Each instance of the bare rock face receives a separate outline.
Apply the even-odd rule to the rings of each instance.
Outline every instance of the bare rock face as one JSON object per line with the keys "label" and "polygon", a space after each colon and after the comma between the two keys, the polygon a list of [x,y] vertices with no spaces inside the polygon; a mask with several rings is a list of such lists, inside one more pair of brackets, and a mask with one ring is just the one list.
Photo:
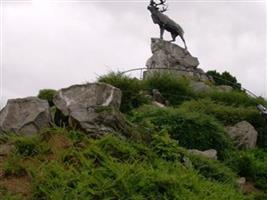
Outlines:
{"label": "bare rock face", "polygon": [[240,122],[231,127],[228,127],[226,128],[227,132],[229,135],[233,140],[237,148],[242,149],[251,149],[256,147],[258,133],[252,125],[246,121],[241,121],[243,122]]}
{"label": "bare rock face", "polygon": [[124,119],[118,110],[120,106],[121,102],[121,91],[113,86],[103,83],[89,83],[82,85],[74,85],[68,88],[62,89],[58,91],[53,100],[54,103],[61,115],[66,120],[64,123],[73,128],[78,128],[91,134],[92,135],[99,135],[110,132],[117,131],[127,132],[127,123],[125,123]]}
{"label": "bare rock face", "polygon": [[191,150],[188,150],[189,153],[193,155],[201,156],[209,159],[217,160],[217,151],[213,149],[208,150],[204,151],[200,151],[195,149]]}
{"label": "bare rock face", "polygon": [[27,97],[29,98],[16,99],[8,100],[7,104],[0,112],[0,133],[11,132],[26,135],[30,135],[38,133],[41,129],[50,127],[51,117],[48,102],[40,99],[36,97]]}
{"label": "bare rock face", "polygon": [[[200,81],[212,81],[212,78],[205,74],[203,70],[198,68],[199,62],[197,58],[192,56],[188,51],[181,47],[173,43],[160,39],[156,38],[152,38],[151,45],[152,57],[147,61],[146,65],[148,69],[144,74],[145,77],[156,71],[167,71],[163,69],[168,69],[172,73],[182,76],[193,78]],[[156,68],[164,68],[162,69],[154,69]]]}

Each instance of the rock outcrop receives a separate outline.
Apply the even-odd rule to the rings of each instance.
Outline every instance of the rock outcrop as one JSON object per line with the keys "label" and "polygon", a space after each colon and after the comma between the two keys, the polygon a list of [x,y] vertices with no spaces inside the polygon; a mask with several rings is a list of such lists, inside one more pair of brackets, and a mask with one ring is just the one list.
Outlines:
{"label": "rock outcrop", "polygon": [[217,160],[217,151],[214,149],[207,150],[205,151],[201,151],[194,149],[192,150],[188,150],[189,153],[193,155],[201,156],[207,158],[215,160]]}
{"label": "rock outcrop", "polygon": [[36,97],[29,97],[25,98],[8,100],[7,104],[0,112],[0,133],[11,132],[19,134],[27,135],[31,135],[36,133],[40,131],[41,129],[50,127],[51,117],[48,102],[40,99]]}
{"label": "rock outcrop", "polygon": [[240,149],[251,149],[256,147],[257,142],[257,138],[258,134],[254,127],[249,123],[247,121],[243,121],[238,123],[233,126],[229,127],[226,128],[227,132],[234,142],[236,147]]}
{"label": "rock outcrop", "polygon": [[[198,68],[199,62],[197,58],[192,56],[188,51],[177,45],[173,43],[160,39],[156,38],[152,38],[151,43],[152,57],[147,61],[146,65],[148,69],[144,74],[144,77],[148,76],[152,73],[156,71],[166,71],[166,69],[178,75],[189,77],[199,81],[212,81],[212,78],[205,74],[203,70]],[[155,69],[160,68],[162,69]]]}
{"label": "rock outcrop", "polygon": [[[70,128],[77,128],[87,132],[92,135],[101,135],[105,133],[116,131],[120,131],[126,133],[130,131],[125,129],[127,129],[127,124],[124,119],[120,112],[118,111],[121,103],[121,91],[113,86],[103,83],[90,83],[82,85],[74,85],[68,88],[62,89],[58,91],[53,100],[54,103],[57,109],[57,115],[63,116],[65,117],[54,117],[63,119],[63,123],[67,124]],[[60,125],[61,124],[57,119],[57,124]]]}

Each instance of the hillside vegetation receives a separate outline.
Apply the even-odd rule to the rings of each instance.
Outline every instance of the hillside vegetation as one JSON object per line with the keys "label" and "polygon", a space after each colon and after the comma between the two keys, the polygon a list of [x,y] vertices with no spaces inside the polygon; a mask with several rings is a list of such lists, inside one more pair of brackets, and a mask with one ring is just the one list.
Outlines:
{"label": "hillside vegetation", "polygon": [[[256,108],[258,104],[267,105],[264,99],[250,97],[239,88],[230,92],[219,92],[215,90],[199,94],[192,92],[189,80],[168,74],[155,75],[144,80],[140,80],[116,73],[111,73],[98,78],[98,81],[108,83],[122,90],[122,102],[120,110],[131,127],[127,136],[114,132],[107,133],[103,136],[94,138],[84,132],[54,125],[54,127],[43,131],[35,136],[29,137],[12,134],[1,135],[0,144],[6,145],[11,149],[6,155],[0,156],[0,199],[7,200],[23,199],[36,200],[85,200],[89,199],[96,200],[161,200],[267,200],[267,152],[264,138],[266,131],[263,120]],[[237,150],[232,141],[226,133],[225,127],[244,120],[250,122],[258,132],[258,148],[251,150]],[[217,161],[188,153],[188,149],[196,149],[200,150],[215,149],[219,152]],[[161,108],[153,104],[151,97],[153,89],[158,89],[162,95],[169,103],[168,107]],[[50,101],[50,106],[53,111],[53,104],[51,100],[54,94],[54,90],[43,90],[44,95],[40,92],[39,97]],[[247,181],[242,187],[236,182],[241,177],[245,177]]]}

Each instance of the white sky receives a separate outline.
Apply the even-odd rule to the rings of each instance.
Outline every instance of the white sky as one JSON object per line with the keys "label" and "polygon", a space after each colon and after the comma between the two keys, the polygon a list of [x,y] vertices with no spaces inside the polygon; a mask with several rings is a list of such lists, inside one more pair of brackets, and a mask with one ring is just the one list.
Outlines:
{"label": "white sky", "polygon": [[[0,0],[2,5],[1,12],[2,61],[1,81],[2,94],[0,104],[4,105],[7,99],[37,95],[40,89],[49,88],[58,89],[72,85],[89,81],[94,81],[98,75],[104,74],[112,70],[127,70],[133,68],[144,67],[147,59],[151,56],[150,47],[150,38],[159,36],[158,27],[152,23],[147,7],[149,0],[143,1],[94,1],[84,0],[77,1],[35,0],[26,2],[22,0]],[[267,96],[266,27],[266,3],[262,1],[169,1],[169,10],[167,14],[181,25],[185,31],[185,37],[191,54],[199,58],[201,68],[205,70],[216,70],[221,72],[226,70],[237,77],[244,87],[259,95]],[[165,38],[170,39],[169,35],[166,31]],[[178,38],[178,44],[182,45]]]}

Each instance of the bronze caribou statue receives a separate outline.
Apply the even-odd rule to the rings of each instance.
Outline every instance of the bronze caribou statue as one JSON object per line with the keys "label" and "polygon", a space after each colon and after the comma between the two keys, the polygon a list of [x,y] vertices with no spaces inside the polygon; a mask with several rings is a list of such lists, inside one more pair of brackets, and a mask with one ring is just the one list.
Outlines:
{"label": "bronze caribou statue", "polygon": [[[157,4],[154,0],[150,0],[150,4],[147,8],[151,13],[152,19],[154,23],[159,25],[160,29],[160,38],[163,39],[163,35],[165,30],[171,33],[172,38],[171,42],[175,41],[176,37],[179,36],[182,40],[186,50],[187,48],[186,44],[183,34],[184,36],[184,32],[181,26],[175,22],[163,13],[166,11],[167,11],[166,0],[160,0],[159,4],[158,2]],[[162,6],[162,9],[159,8],[159,6]]]}

